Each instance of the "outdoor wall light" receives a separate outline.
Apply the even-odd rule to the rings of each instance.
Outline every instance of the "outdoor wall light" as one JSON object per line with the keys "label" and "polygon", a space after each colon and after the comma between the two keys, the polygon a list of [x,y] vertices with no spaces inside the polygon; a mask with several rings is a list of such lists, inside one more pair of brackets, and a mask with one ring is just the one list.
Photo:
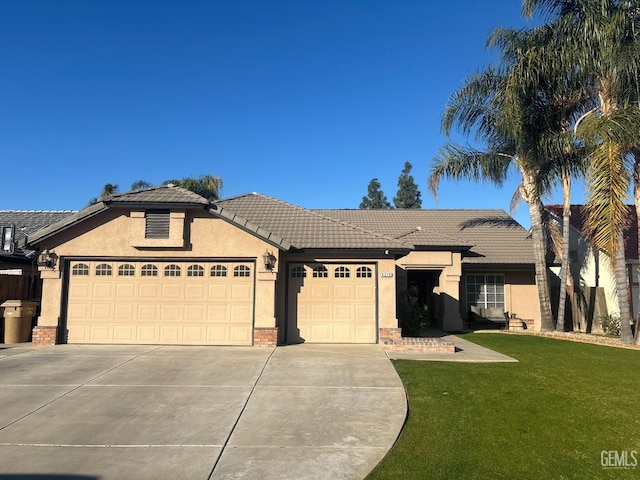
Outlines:
{"label": "outdoor wall light", "polygon": [[274,269],[276,262],[276,257],[271,253],[267,251],[262,255],[264,264],[266,270],[271,271]]}
{"label": "outdoor wall light", "polygon": [[40,266],[53,269],[56,265],[58,257],[55,253],[51,252],[46,248],[41,253],[38,258],[37,265]]}

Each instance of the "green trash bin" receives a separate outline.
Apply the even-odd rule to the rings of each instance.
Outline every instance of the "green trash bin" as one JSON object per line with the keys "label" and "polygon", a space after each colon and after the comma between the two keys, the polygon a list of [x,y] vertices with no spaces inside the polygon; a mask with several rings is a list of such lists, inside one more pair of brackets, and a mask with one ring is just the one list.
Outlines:
{"label": "green trash bin", "polygon": [[29,341],[31,330],[32,320],[35,315],[37,306],[37,302],[22,300],[8,300],[3,303],[0,306],[4,308],[4,344],[24,343]]}

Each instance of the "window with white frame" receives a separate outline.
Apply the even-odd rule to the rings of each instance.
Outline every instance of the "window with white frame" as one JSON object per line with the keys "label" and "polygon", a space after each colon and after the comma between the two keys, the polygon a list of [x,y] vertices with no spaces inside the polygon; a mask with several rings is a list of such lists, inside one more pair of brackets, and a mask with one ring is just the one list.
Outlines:
{"label": "window with white frame", "polygon": [[202,266],[198,265],[190,265],[187,270],[187,277],[203,277],[204,275],[204,269]]}
{"label": "window with white frame", "polygon": [[296,266],[292,267],[291,272],[291,278],[305,278],[306,276],[306,271],[304,266],[297,265],[299,266]]}
{"label": "window with white frame", "polygon": [[350,276],[350,272],[349,268],[342,266],[335,268],[334,274],[334,278],[349,278]]}
{"label": "window with white frame", "polygon": [[328,271],[326,267],[322,265],[312,266],[312,274],[313,278],[327,278],[328,276]]}
{"label": "window with white frame", "polygon": [[154,277],[158,276],[158,270],[157,266],[150,264],[145,264],[141,269],[141,276],[144,277]]}
{"label": "window with white frame", "polygon": [[102,263],[96,266],[95,271],[95,275],[98,276],[111,276],[112,274],[112,270],[113,270],[111,265]]}
{"label": "window with white frame", "polygon": [[164,267],[164,277],[180,277],[181,275],[181,270],[180,266],[173,264],[171,264]]}
{"label": "window with white frame", "polygon": [[250,277],[250,271],[251,271],[249,267],[244,265],[241,265],[234,267],[234,277]]}
{"label": "window with white frame", "polygon": [[227,275],[227,269],[225,266],[217,264],[218,265],[213,265],[210,270],[210,276],[215,277],[226,277]]}
{"label": "window with white frame", "polygon": [[72,275],[75,276],[89,276],[89,266],[86,264],[82,263],[78,263],[73,266],[72,271]]}
{"label": "window with white frame", "polygon": [[371,268],[364,266],[360,267],[358,267],[356,271],[356,278],[371,278],[372,276],[372,272]]}
{"label": "window with white frame", "polygon": [[118,267],[118,276],[135,276],[135,267],[131,264],[123,264]]}
{"label": "window with white frame", "polygon": [[485,308],[504,308],[504,275],[500,274],[471,274],[466,276],[466,297],[467,305],[473,305]]}

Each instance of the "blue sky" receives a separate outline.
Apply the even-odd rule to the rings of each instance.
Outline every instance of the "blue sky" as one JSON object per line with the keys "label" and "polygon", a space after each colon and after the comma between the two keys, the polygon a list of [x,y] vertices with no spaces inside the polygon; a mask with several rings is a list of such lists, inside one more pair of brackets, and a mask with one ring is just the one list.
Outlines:
{"label": "blue sky", "polygon": [[[484,48],[486,36],[493,27],[524,27],[519,0],[461,0],[454,2],[397,0],[323,1],[184,1],[0,0],[0,39],[3,54],[0,81],[0,153],[2,157],[0,209],[80,209],[108,183],[117,183],[124,192],[140,178],[158,184],[167,179],[210,173],[222,177],[225,197],[256,191],[309,208],[357,208],[371,178],[378,178],[390,202],[397,190],[397,180],[405,161],[410,161],[426,208],[508,208],[517,180],[517,174],[501,190],[489,185],[443,182],[437,205],[426,189],[431,159],[445,140],[440,130],[440,116],[450,93],[462,85],[464,78],[489,62],[493,55]],[[528,212],[523,204],[515,219],[528,226]],[[578,190],[573,202],[583,201]],[[561,201],[557,194],[546,201]]]}

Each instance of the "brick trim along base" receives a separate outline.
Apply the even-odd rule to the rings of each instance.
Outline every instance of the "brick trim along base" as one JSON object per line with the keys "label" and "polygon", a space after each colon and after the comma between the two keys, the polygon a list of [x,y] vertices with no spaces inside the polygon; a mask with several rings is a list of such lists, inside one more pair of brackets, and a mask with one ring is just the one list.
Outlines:
{"label": "brick trim along base", "polygon": [[276,346],[278,341],[278,327],[254,327],[253,342],[254,346],[262,346],[269,347]]}
{"label": "brick trim along base", "polygon": [[455,345],[452,343],[441,338],[409,337],[402,337],[401,328],[379,328],[379,342],[383,349],[388,351],[409,352],[438,353],[455,353]]}
{"label": "brick trim along base", "polygon": [[32,346],[51,346],[57,344],[58,327],[54,326],[37,326],[33,329],[32,336]]}
{"label": "brick trim along base", "polygon": [[402,329],[400,328],[379,328],[379,343],[383,344],[388,343],[394,344],[402,342],[402,333],[401,335]]}

